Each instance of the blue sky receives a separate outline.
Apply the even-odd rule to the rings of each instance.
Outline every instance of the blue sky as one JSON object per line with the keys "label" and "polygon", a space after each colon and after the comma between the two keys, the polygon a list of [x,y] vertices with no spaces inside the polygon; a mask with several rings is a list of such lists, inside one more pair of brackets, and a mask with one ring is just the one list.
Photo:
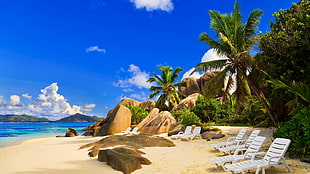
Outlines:
{"label": "blue sky", "polygon": [[[119,102],[121,98],[128,97],[140,101],[147,100],[150,84],[145,82],[152,72],[159,74],[158,66],[182,67],[184,70],[180,75],[180,81],[184,74],[201,61],[203,56],[210,48],[204,43],[198,41],[199,33],[206,32],[213,36],[214,32],[209,28],[210,20],[208,10],[217,10],[224,14],[232,12],[234,0],[102,0],[44,0],[14,0],[14,1],[0,1],[0,114],[21,114],[25,113],[38,116],[47,116],[52,120],[78,112],[92,115],[103,116]],[[269,29],[269,22],[273,19],[272,14],[280,9],[290,8],[293,0],[240,0],[242,14],[245,19],[252,9],[258,8],[265,11],[258,29],[265,34]]]}

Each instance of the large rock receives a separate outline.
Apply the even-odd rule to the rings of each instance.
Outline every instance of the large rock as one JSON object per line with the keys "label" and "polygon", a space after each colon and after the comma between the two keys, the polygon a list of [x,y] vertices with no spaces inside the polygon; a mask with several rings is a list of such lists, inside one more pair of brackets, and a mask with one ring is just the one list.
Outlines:
{"label": "large rock", "polygon": [[99,136],[112,135],[121,132],[125,130],[129,127],[131,126],[131,112],[128,108],[121,104],[118,104],[116,107],[109,111],[107,118],[103,120],[93,124],[83,129],[83,130],[87,130],[90,131],[82,135],[85,135]]}
{"label": "large rock", "polygon": [[109,165],[114,169],[123,172],[123,174],[129,174],[138,169],[142,168],[141,164],[145,165],[149,165],[152,163],[146,158],[142,157],[141,153],[142,154],[146,154],[145,153],[136,149],[131,147],[126,146],[124,147],[117,147],[110,149],[100,150],[99,154],[98,155],[98,160],[101,162],[105,162]]}
{"label": "large rock", "polygon": [[68,128],[65,134],[65,137],[71,137],[78,136],[78,134],[75,129],[71,128]]}
{"label": "large rock", "polygon": [[140,135],[125,136],[123,135],[115,135],[113,136],[109,136],[102,139],[96,142],[90,143],[82,146],[78,149],[82,149],[92,147],[89,151],[89,156],[94,157],[98,155],[100,149],[105,148],[112,147],[120,145],[124,145],[133,147],[139,149],[139,148],[148,147],[171,147],[176,145],[171,141],[163,137],[156,136]]}
{"label": "large rock", "polygon": [[208,72],[200,77],[198,80],[199,88],[200,88],[200,92],[202,95],[206,82],[208,81],[215,76],[220,72],[222,71],[210,71],[212,72]]}
{"label": "large rock", "polygon": [[125,130],[129,127],[131,126],[131,115],[132,117],[130,110],[125,106],[138,106],[142,108],[147,109],[147,107],[149,111],[154,108],[155,104],[153,101],[151,101],[139,102],[132,99],[126,98],[125,98],[121,100],[119,104],[109,111],[106,118],[91,125],[90,125],[83,129],[85,131],[89,131],[83,134],[85,136],[103,136],[121,132]]}
{"label": "large rock", "polygon": [[123,98],[119,104],[119,105],[128,106],[126,105],[133,106],[139,106],[140,102],[137,101],[129,98]]}
{"label": "large rock", "polygon": [[[176,121],[174,117],[172,116],[170,112],[166,111],[161,111],[157,116],[153,114],[150,114],[144,119],[148,120],[143,123],[143,125],[140,125],[139,130],[140,133],[144,134],[148,134],[152,135],[157,134],[166,133],[173,129],[176,125]],[[147,118],[150,117],[152,118]]]}
{"label": "large rock", "polygon": [[187,86],[186,84],[186,87],[181,87],[180,90],[183,94],[187,96],[192,94],[195,93],[200,93],[201,91],[199,86],[198,81],[196,78],[192,77],[187,77],[189,78],[185,78],[181,81],[186,82]]}
{"label": "large rock", "polygon": [[147,100],[149,101],[142,102],[139,104],[139,108],[140,107],[144,109],[149,111],[150,112],[155,106],[155,102],[153,101]]}
{"label": "large rock", "polygon": [[178,105],[174,106],[172,110],[171,111],[171,112],[179,110],[183,110],[184,107],[189,108],[187,109],[192,110],[196,105],[196,101],[197,101],[200,94],[199,93],[196,93],[192,94],[187,97],[181,101]]}
{"label": "large rock", "polygon": [[157,117],[159,113],[159,109],[157,108],[152,109],[151,111],[145,119],[140,122],[137,126],[140,130],[141,127],[143,127],[152,120]]}

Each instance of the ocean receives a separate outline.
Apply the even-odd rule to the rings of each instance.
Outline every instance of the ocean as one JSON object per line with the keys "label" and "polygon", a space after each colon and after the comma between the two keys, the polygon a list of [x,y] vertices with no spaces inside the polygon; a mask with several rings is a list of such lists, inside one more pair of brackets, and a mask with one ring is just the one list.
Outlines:
{"label": "ocean", "polygon": [[2,147],[16,144],[23,141],[30,139],[37,138],[50,137],[54,137],[58,135],[60,135],[64,136],[66,131],[69,127],[75,129],[79,134],[80,135],[84,133],[85,131],[80,130],[93,123],[91,122],[0,122],[0,147]]}

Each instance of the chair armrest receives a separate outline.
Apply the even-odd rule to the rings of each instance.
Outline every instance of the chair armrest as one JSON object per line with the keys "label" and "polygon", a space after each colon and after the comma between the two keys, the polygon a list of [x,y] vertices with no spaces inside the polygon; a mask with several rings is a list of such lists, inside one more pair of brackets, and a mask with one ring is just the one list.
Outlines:
{"label": "chair armrest", "polygon": [[266,153],[267,152],[256,152],[258,153],[253,153],[251,160],[254,160],[257,155],[262,155]]}
{"label": "chair armrest", "polygon": [[271,157],[270,157],[268,161],[268,165],[270,165],[271,160],[274,158],[279,158],[284,160],[285,161],[286,161],[284,157],[282,156],[273,156]]}
{"label": "chair armrest", "polygon": [[235,140],[235,137],[227,137],[229,138],[225,141],[228,142],[232,139],[232,142],[234,138]]}
{"label": "chair armrest", "polygon": [[234,155],[234,156],[239,154],[240,151],[248,150],[245,148],[238,148],[240,149],[236,149],[233,155]]}

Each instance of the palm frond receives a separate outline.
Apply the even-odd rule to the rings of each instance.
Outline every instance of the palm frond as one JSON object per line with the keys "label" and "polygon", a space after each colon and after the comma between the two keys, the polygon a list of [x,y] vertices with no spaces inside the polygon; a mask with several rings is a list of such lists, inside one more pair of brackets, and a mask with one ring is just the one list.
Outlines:
{"label": "palm frond", "polygon": [[200,34],[200,35],[198,40],[204,42],[212,48],[217,48],[221,47],[221,44],[218,42],[212,39],[208,34],[204,33]]}
{"label": "palm frond", "polygon": [[195,69],[193,70],[191,74],[192,74],[197,71],[199,71],[206,72],[211,71],[215,69],[219,69],[225,66],[227,60],[212,60],[214,61],[202,62],[196,65]]}
{"label": "palm frond", "polygon": [[224,80],[226,76],[227,71],[229,71],[229,67],[227,67],[222,71],[220,72],[215,76],[208,81],[206,83],[204,89],[204,96],[207,98],[205,99],[209,99],[217,95],[219,92],[224,86]]}
{"label": "palm frond", "polygon": [[211,20],[210,28],[211,28],[218,32],[218,33],[222,32],[220,33],[225,33],[228,29],[227,25],[224,20],[225,20],[225,15],[222,15],[219,11],[211,10],[210,9],[209,13]]}
{"label": "palm frond", "polygon": [[182,73],[183,69],[178,67],[177,67],[173,73],[172,74],[171,79],[172,83],[176,82],[178,76],[181,71]]}
{"label": "palm frond", "polygon": [[246,38],[252,38],[256,33],[257,28],[259,23],[259,19],[260,19],[263,13],[263,11],[259,9],[256,9],[252,11],[249,16],[245,25],[244,26],[244,32],[243,37]]}
{"label": "palm frond", "polygon": [[156,91],[154,92],[150,94],[149,94],[148,98],[151,99],[160,93],[162,91]]}

